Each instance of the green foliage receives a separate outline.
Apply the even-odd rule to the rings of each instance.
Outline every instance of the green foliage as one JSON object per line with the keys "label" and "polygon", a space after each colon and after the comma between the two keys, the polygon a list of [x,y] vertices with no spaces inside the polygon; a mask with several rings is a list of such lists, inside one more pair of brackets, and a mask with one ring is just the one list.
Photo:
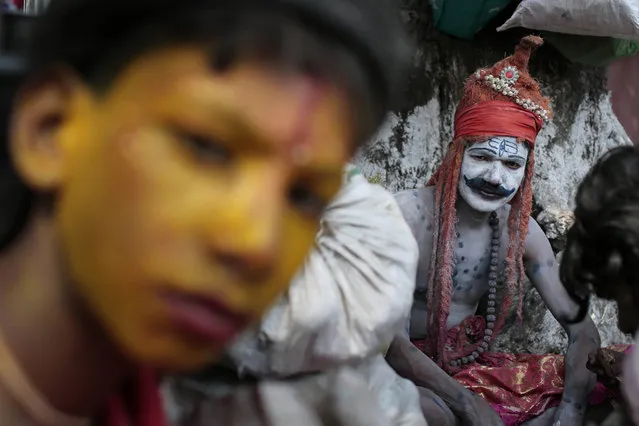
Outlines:
{"label": "green foliage", "polygon": [[383,181],[383,180],[382,176],[378,173],[376,175],[371,177],[367,178],[368,180],[371,184],[382,185]]}

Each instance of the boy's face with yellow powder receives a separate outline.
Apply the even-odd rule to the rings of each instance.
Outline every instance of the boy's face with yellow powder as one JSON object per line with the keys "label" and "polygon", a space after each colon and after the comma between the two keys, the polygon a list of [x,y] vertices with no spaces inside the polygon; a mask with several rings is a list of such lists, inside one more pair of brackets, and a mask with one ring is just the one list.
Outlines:
{"label": "boy's face with yellow powder", "polygon": [[57,194],[54,213],[62,251],[74,286],[117,344],[133,360],[171,369],[195,368],[218,356],[229,341],[250,322],[258,320],[266,308],[288,284],[313,243],[322,209],[340,187],[343,165],[354,149],[346,96],[330,85],[317,85],[304,76],[286,76],[255,63],[242,62],[224,74],[213,71],[204,50],[196,48],[164,49],[141,56],[120,73],[105,93],[99,95],[81,82],[26,93],[18,107],[18,113],[34,119],[50,91],[56,100],[64,99],[60,122],[55,125],[47,144],[34,143],[23,132],[12,138],[12,153],[21,177],[32,187]]}

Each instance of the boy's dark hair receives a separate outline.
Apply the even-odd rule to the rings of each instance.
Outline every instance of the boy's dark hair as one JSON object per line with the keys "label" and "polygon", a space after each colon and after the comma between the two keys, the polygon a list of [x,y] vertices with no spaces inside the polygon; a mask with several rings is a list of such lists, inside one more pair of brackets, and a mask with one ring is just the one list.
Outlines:
{"label": "boy's dark hair", "polygon": [[633,298],[639,301],[639,209],[639,152],[635,147],[623,146],[612,150],[600,159],[590,171],[579,187],[576,198],[575,223],[568,232],[567,245],[561,263],[561,280],[571,296],[580,306],[580,313],[574,322],[580,322],[587,315],[590,296],[593,292],[602,298],[613,299],[615,294],[615,287],[624,283],[634,291]]}
{"label": "boy's dark hair", "polygon": [[[123,67],[138,56],[153,49],[178,44],[195,44],[210,48],[212,69],[223,71],[233,66],[236,60],[246,58],[313,75],[336,84],[348,93],[353,102],[352,107],[358,142],[363,142],[373,134],[398,94],[403,72],[410,58],[410,50],[399,19],[399,10],[393,8],[389,0],[214,0],[51,0],[48,11],[34,23],[27,52],[27,70],[29,75],[46,72],[59,65],[69,68],[99,93],[105,90]],[[5,141],[0,150],[0,250],[7,246],[23,228],[33,197],[28,188],[20,182],[12,166]],[[16,85],[12,84],[0,99],[0,130],[6,138],[11,105]]]}

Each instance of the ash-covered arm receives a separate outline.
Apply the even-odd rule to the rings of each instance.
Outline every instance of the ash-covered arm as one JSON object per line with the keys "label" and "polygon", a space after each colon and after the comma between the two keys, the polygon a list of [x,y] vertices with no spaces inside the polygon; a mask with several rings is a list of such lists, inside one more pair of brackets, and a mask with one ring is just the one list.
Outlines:
{"label": "ash-covered arm", "polygon": [[560,408],[568,408],[582,417],[585,411],[588,395],[594,387],[596,380],[595,374],[589,371],[586,366],[589,354],[600,347],[600,338],[597,330],[589,315],[581,323],[571,324],[567,322],[576,317],[579,310],[578,306],[570,297],[561,282],[559,276],[559,267],[549,242],[543,231],[535,220],[531,219],[528,234],[524,259],[526,272],[532,283],[537,289],[549,310],[564,328],[568,336],[569,343],[565,357],[565,388]]}
{"label": "ash-covered arm", "polygon": [[457,414],[462,412],[470,399],[474,397],[472,393],[466,389],[451,377],[426,355],[413,345],[405,333],[400,333],[393,341],[387,353],[386,360],[399,375],[411,381],[416,385],[430,390],[438,396]]}

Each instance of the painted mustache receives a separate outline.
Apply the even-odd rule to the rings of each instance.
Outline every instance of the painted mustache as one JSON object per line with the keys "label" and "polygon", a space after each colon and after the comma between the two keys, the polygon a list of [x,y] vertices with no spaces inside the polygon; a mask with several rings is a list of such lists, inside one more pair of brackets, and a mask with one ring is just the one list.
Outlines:
{"label": "painted mustache", "polygon": [[489,194],[504,198],[508,197],[514,193],[515,189],[510,190],[501,185],[492,184],[488,182],[481,178],[474,178],[470,179],[464,176],[464,180],[467,186],[477,192],[481,191]]}

